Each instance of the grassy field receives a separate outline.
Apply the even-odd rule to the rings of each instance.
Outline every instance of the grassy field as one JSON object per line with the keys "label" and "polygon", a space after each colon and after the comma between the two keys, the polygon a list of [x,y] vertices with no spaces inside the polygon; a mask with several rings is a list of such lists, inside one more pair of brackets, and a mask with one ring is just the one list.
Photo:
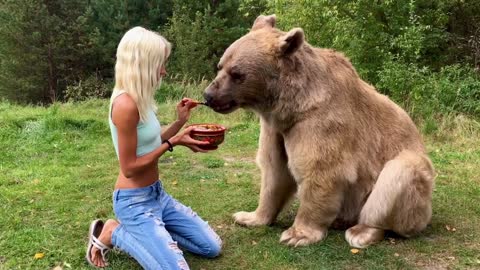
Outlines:
{"label": "grassy field", "polygon": [[[460,117],[437,121],[435,131],[425,137],[427,146],[438,173],[434,195],[432,223],[423,234],[413,239],[388,238],[380,244],[353,254],[344,239],[344,232],[331,230],[326,240],[318,244],[302,248],[289,248],[278,243],[280,233],[293,222],[296,204],[282,213],[278,221],[271,227],[245,228],[233,224],[231,215],[238,210],[255,210],[259,189],[259,171],[254,163],[259,127],[254,116],[241,111],[227,116],[218,115],[205,108],[198,108],[190,122],[217,122],[229,127],[225,142],[218,151],[207,154],[194,154],[180,147],[162,157],[159,166],[163,182],[168,192],[185,204],[190,206],[212,225],[224,240],[224,249],[221,258],[210,260],[186,254],[191,269],[480,269],[480,122]],[[111,195],[118,168],[107,124],[108,101],[94,100],[76,104],[57,104],[48,108],[16,106],[0,102],[0,269],[76,269],[89,269],[84,257],[88,226],[92,219],[113,217]],[[124,253],[115,251],[109,255],[111,269],[142,269]],[[166,102],[159,107],[161,123],[166,124],[174,119],[173,103]]]}

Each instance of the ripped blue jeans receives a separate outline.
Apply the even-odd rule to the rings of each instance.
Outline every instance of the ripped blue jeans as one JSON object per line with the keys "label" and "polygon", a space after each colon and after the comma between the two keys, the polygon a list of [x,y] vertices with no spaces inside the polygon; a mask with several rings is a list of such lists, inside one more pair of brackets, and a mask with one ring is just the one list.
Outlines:
{"label": "ripped blue jeans", "polygon": [[180,248],[199,255],[212,258],[219,255],[222,243],[219,237],[206,222],[199,217],[192,209],[181,204],[163,190],[160,180],[151,185],[140,188],[114,190],[113,199],[114,212],[120,223],[112,235],[112,244],[116,247],[132,256],[145,269],[162,270],[173,269],[189,269]]}

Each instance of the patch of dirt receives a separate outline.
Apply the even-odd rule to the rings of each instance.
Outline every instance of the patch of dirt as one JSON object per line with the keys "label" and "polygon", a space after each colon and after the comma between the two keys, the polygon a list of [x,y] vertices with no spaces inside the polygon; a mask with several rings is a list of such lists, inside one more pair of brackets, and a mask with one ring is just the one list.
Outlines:
{"label": "patch of dirt", "polygon": [[254,163],[256,162],[255,157],[240,157],[240,158],[229,156],[224,157],[222,158],[226,161],[225,162],[231,163],[240,161],[241,162]]}
{"label": "patch of dirt", "polygon": [[[451,254],[446,252],[442,253],[432,254],[425,254],[409,253],[405,256],[405,260],[409,262],[409,264],[414,265],[416,269],[431,270],[449,270],[454,268],[454,265],[458,264],[458,258]],[[429,257],[425,257],[429,255]]]}

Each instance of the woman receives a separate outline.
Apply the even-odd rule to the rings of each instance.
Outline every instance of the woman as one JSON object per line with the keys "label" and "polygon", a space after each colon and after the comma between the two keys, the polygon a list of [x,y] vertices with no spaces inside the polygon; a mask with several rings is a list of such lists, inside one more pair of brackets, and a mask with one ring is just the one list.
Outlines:
{"label": "woman", "polygon": [[194,140],[190,136],[190,128],[179,132],[190,116],[190,111],[197,105],[192,99],[183,99],[177,106],[178,119],[167,129],[163,133],[155,113],[154,92],[159,87],[162,77],[166,75],[165,64],[171,51],[171,45],[167,40],[158,34],[140,27],[135,27],[124,35],[117,48],[117,60],[115,68],[115,86],[111,99],[109,121],[114,146],[119,160],[120,170],[113,195],[114,212],[119,222],[111,219],[104,223],[100,220],[96,220],[91,223],[86,258],[91,265],[98,267],[106,267],[105,253],[113,246],[125,251],[138,261],[145,269],[189,269],[179,247],[200,255],[212,258],[219,255],[221,248],[221,240],[208,224],[189,208],[181,204],[164,191],[159,180],[158,160],[167,150],[172,151],[174,146],[179,145],[185,146],[196,152],[206,152],[197,146],[209,143]]}

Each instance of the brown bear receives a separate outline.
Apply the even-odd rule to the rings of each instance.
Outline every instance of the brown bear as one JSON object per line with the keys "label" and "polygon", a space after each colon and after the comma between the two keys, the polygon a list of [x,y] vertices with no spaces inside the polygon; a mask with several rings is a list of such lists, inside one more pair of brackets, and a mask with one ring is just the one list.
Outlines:
{"label": "brown bear", "polygon": [[217,76],[204,92],[205,101],[218,113],[229,113],[238,108],[252,109],[259,116],[261,128],[257,161],[262,172],[259,204],[255,212],[239,212],[234,215],[235,223],[250,226],[271,224],[285,205],[296,193],[299,199],[299,208],[292,226],[281,234],[280,241],[291,246],[307,245],[323,240],[329,227],[347,227],[346,239],[351,246],[363,248],[384,238],[384,231],[389,230],[406,237],[412,236],[426,228],[431,218],[431,200],[434,181],[434,169],[426,153],[421,136],[407,113],[387,97],[379,93],[370,85],[361,79],[348,59],[340,53],[330,49],[314,48],[305,41],[303,29],[295,28],[286,33],[275,28],[275,15],[258,17],[250,32],[233,43],[225,52],[219,62]]}

